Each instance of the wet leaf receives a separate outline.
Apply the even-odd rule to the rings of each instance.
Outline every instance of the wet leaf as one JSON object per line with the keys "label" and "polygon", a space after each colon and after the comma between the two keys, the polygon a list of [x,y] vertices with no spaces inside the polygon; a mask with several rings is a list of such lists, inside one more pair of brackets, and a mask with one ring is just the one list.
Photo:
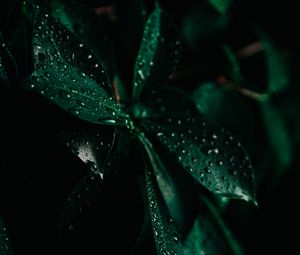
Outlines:
{"label": "wet leaf", "polygon": [[78,1],[68,1],[56,0],[54,1],[50,1],[50,7],[53,17],[60,21],[66,28],[76,34],[85,45],[94,50],[95,54],[99,57],[99,59],[107,71],[107,73],[111,81],[114,74],[115,65],[114,67],[114,59],[113,44],[112,39],[110,33],[111,28],[110,24],[106,15],[96,15],[95,11],[89,8],[84,4]]}
{"label": "wet leaf", "polygon": [[153,231],[154,238],[158,254],[160,255],[171,254],[178,254],[178,255],[182,254],[182,248],[180,242],[180,237],[173,220],[169,217],[167,212],[163,207],[163,203],[159,199],[158,194],[157,196],[155,185],[153,181],[153,178],[149,169],[146,169],[145,176],[146,174],[146,187],[150,214]]}
{"label": "wet leaf", "polygon": [[209,190],[218,195],[228,197],[237,198],[256,203],[255,196],[253,171],[251,162],[246,152],[238,140],[229,133],[215,123],[202,119],[190,117],[180,119],[179,118],[156,118],[141,121],[143,127],[157,137],[161,144],[171,152],[173,153],[177,160],[195,179]]}
{"label": "wet leaf", "polygon": [[208,0],[208,1],[219,13],[224,15],[225,14],[228,12],[228,8],[229,10],[231,3],[232,5],[233,0]]}
{"label": "wet leaf", "polygon": [[112,149],[113,144],[115,139],[115,130],[110,127],[86,124],[86,123],[81,124],[75,123],[77,125],[64,125],[61,129],[61,131],[59,135],[62,142],[70,149],[73,154],[77,156],[96,174],[103,178],[109,159]]}
{"label": "wet leaf", "polygon": [[0,254],[3,255],[13,255],[11,245],[7,228],[2,218],[0,216]]}
{"label": "wet leaf", "polygon": [[146,22],[142,42],[137,57],[134,70],[133,93],[133,98],[138,99],[143,89],[147,88],[152,90],[160,87],[166,83],[170,76],[174,72],[179,61],[181,48],[180,45],[180,38],[178,29],[167,13],[163,11],[157,6],[153,13],[149,17]]}
{"label": "wet leaf", "polygon": [[43,67],[39,67],[22,85],[26,88],[35,91],[68,112],[83,120],[94,123],[112,125],[126,125],[128,116],[120,108],[108,94],[96,82],[80,71],[72,66],[65,63],[55,62],[54,61],[50,62],[46,61]]}
{"label": "wet leaf", "polygon": [[139,138],[143,145],[149,160],[144,162],[147,164],[147,170],[152,168],[160,191],[171,216],[177,223],[183,223],[183,212],[184,210],[182,200],[178,193],[177,188],[172,177],[168,172],[163,163],[159,157],[152,144],[144,135],[143,133],[139,134]]}
{"label": "wet leaf", "polygon": [[94,173],[95,172],[90,171],[81,179],[79,181],[68,195],[62,209],[61,216],[60,214],[59,234],[61,238],[68,232],[73,231],[76,227],[77,220],[81,214],[83,214],[87,208],[93,204],[95,199],[95,194],[99,189],[103,182],[99,175]]}
{"label": "wet leaf", "polygon": [[198,112],[196,108],[192,98],[187,94],[183,91],[174,87],[169,86],[165,86],[156,93],[145,97],[141,103],[135,105],[134,114],[136,118],[144,118],[155,117],[168,116],[172,113],[172,116],[187,116],[192,114],[196,114]]}
{"label": "wet leaf", "polygon": [[[92,54],[72,33],[68,31],[59,23],[49,18],[49,14],[41,12],[37,6],[34,20],[32,45],[35,70],[31,77],[25,82],[24,86],[39,93],[65,110],[80,118],[90,122],[114,125],[126,124],[127,115],[121,111],[119,107],[108,94],[105,89],[110,87],[109,82],[104,67],[97,61],[97,57]],[[79,51],[82,47],[83,51]]]}
{"label": "wet leaf", "polygon": [[91,50],[70,31],[68,30],[56,20],[52,18],[37,5],[32,4],[29,0],[24,3],[25,9],[25,13],[29,20],[31,20],[33,27],[32,50],[35,69],[39,67],[44,66],[46,62],[51,63],[62,62],[73,66],[89,77],[97,82],[106,92],[111,93],[111,85],[108,79],[106,70],[105,69],[97,55]]}

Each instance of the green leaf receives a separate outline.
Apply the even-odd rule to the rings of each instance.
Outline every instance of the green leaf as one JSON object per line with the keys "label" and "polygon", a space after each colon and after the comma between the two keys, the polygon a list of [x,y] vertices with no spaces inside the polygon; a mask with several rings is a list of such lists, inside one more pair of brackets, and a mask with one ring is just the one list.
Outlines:
{"label": "green leaf", "polygon": [[183,223],[184,219],[183,220],[185,208],[183,208],[184,205],[181,197],[179,196],[178,191],[172,176],[168,172],[163,163],[157,154],[151,142],[147,139],[143,133],[138,134],[139,139],[143,145],[149,160],[150,161],[145,161],[146,167],[148,169],[152,168],[160,191],[172,218],[178,223]]}
{"label": "green leaf", "polygon": [[179,31],[167,13],[163,11],[157,6],[153,13],[149,17],[146,22],[142,42],[137,57],[134,70],[133,93],[133,99],[138,99],[144,88],[155,90],[165,84],[169,78],[174,72],[179,61],[181,48]]}
{"label": "green leaf", "polygon": [[94,123],[112,125],[126,125],[128,120],[128,115],[121,110],[111,97],[106,93],[104,89],[82,72],[72,66],[65,63],[55,62],[50,62],[46,61],[43,67],[39,67],[22,85],[26,88],[35,91],[68,112],[83,120]]}
{"label": "green leaf", "polygon": [[142,118],[157,117],[168,116],[172,113],[172,116],[187,116],[192,114],[196,114],[198,111],[196,108],[192,98],[187,94],[183,91],[174,87],[169,86],[165,86],[157,93],[152,94],[145,97],[141,103],[134,105],[133,113],[136,118]]}
{"label": "green leaf", "polygon": [[63,238],[66,233],[73,231],[76,227],[77,221],[80,215],[82,215],[88,207],[95,203],[95,195],[101,186],[103,182],[98,175],[90,171],[83,177],[78,182],[67,196],[66,200],[63,206],[60,217],[59,231],[59,235]]}
{"label": "green leaf", "polygon": [[293,154],[291,139],[286,126],[284,120],[280,114],[276,109],[276,108],[271,105],[267,103],[263,103],[261,106],[265,127],[268,138],[276,156],[277,166],[279,171],[276,176],[277,178],[281,175],[284,170],[288,168],[291,163]]}
{"label": "green leaf", "polygon": [[59,23],[49,18],[49,15],[44,13],[35,6],[36,11],[34,20],[32,45],[35,70],[31,76],[23,85],[27,88],[36,91],[63,109],[84,120],[95,123],[114,125],[126,125],[128,117],[119,107],[109,95],[107,92],[110,86],[105,70],[100,63],[94,61],[98,58],[78,40],[72,33],[68,31]]}
{"label": "green leaf", "polygon": [[219,13],[224,15],[227,14],[228,10],[230,7],[233,1],[234,0],[208,0],[208,1]]}
{"label": "green leaf", "polygon": [[287,61],[282,52],[276,47],[272,41],[264,32],[259,29],[257,29],[264,51],[266,64],[267,69],[268,87],[266,92],[270,94],[282,91],[287,87],[290,79],[289,68]]}
{"label": "green leaf", "polygon": [[184,248],[184,255],[188,255],[201,254],[211,255],[222,254],[222,255],[229,254],[227,248],[219,234],[210,218],[204,215],[199,214],[195,220],[193,225],[186,238],[183,244]]}
{"label": "green leaf", "polygon": [[25,14],[32,23],[33,27],[32,36],[33,34],[32,43],[32,48],[34,67],[37,69],[44,66],[47,63],[54,65],[59,62],[71,65],[98,83],[106,92],[111,93],[112,91],[111,85],[108,79],[106,70],[98,56],[81,41],[78,38],[78,37],[68,30],[56,20],[51,18],[49,14],[45,12],[38,6],[27,0],[24,4]]}
{"label": "green leaf", "polygon": [[242,199],[248,201],[253,201],[256,205],[255,195],[253,169],[250,159],[238,140],[222,128],[212,122],[197,118],[189,117],[180,119],[179,118],[156,118],[141,121],[142,126],[156,137],[165,148],[172,152],[178,162],[200,183],[209,190],[218,195],[222,196]]}
{"label": "green leaf", "polygon": [[107,71],[111,81],[114,74],[115,65],[114,67],[114,59],[113,44],[111,36],[111,27],[108,19],[106,15],[96,15],[95,11],[89,8],[84,4],[79,1],[69,1],[55,0],[50,2],[50,7],[53,17],[60,21],[66,28],[76,34],[85,45],[94,50],[96,55],[101,59],[103,65]]}
{"label": "green leaf", "polygon": [[171,254],[178,254],[178,255],[182,254],[182,249],[180,241],[180,237],[176,229],[176,227],[172,218],[170,218],[167,212],[163,207],[163,203],[159,200],[151,172],[147,167],[145,170],[146,183],[146,187],[150,214],[154,237],[155,242],[158,254],[160,255]]}
{"label": "green leaf", "polygon": [[12,250],[9,236],[8,231],[2,218],[0,216],[0,254],[3,255],[12,255]]}
{"label": "green leaf", "polygon": [[193,92],[193,98],[199,112],[206,118],[210,120],[214,121],[218,123],[235,134],[241,141],[248,142],[251,135],[253,131],[253,117],[251,113],[244,103],[235,92],[230,91],[225,89],[219,85],[212,82],[208,82],[202,84],[196,88]]}

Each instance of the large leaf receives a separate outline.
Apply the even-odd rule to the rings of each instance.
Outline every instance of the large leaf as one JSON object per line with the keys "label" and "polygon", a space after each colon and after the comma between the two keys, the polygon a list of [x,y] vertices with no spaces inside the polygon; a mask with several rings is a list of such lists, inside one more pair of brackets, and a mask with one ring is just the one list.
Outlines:
{"label": "large leaf", "polygon": [[102,64],[98,56],[81,41],[75,34],[68,30],[60,23],[56,20],[50,17],[50,15],[42,10],[39,6],[34,4],[30,1],[25,1],[24,4],[25,14],[31,22],[33,26],[32,50],[33,54],[34,65],[36,69],[41,66],[45,66],[45,62],[53,62],[54,65],[57,61],[64,62],[77,68],[82,72],[97,82],[105,90],[110,93],[112,91],[110,82],[109,82],[105,68]]}
{"label": "large leaf", "polygon": [[33,32],[33,37],[32,42],[34,63],[36,69],[30,78],[25,82],[24,86],[39,93],[65,110],[84,120],[95,123],[112,124],[125,124],[127,116],[112,99],[107,92],[110,85],[102,65],[96,61],[97,57],[90,52],[74,35],[57,22],[49,18],[48,14],[41,12],[37,6],[35,6]]}
{"label": "large leaf", "polygon": [[158,254],[160,255],[171,254],[178,254],[178,255],[182,254],[182,249],[180,241],[180,237],[177,231],[173,220],[168,214],[165,208],[163,208],[163,203],[159,199],[158,195],[156,194],[156,190],[152,175],[150,170],[146,168],[145,172],[146,180],[146,187],[149,206],[149,210],[150,214],[154,237]]}
{"label": "large leaf", "polygon": [[241,145],[239,141],[228,132],[214,123],[202,119],[190,117],[180,119],[179,118],[158,118],[141,121],[143,127],[157,137],[161,144],[176,156],[176,159],[195,179],[209,190],[218,195],[228,197],[238,198],[256,203],[255,196],[253,171],[251,162],[246,152]]}
{"label": "large leaf", "polygon": [[172,21],[168,14],[163,11],[157,6],[153,13],[149,17],[146,22],[142,42],[137,57],[134,70],[133,93],[133,98],[138,99],[143,89],[147,87],[151,89],[155,89],[164,85],[175,70],[180,58],[180,39],[179,32],[176,26]]}
{"label": "large leaf", "polygon": [[3,255],[10,255],[12,254],[12,250],[10,241],[8,231],[2,218],[0,218],[0,254]]}

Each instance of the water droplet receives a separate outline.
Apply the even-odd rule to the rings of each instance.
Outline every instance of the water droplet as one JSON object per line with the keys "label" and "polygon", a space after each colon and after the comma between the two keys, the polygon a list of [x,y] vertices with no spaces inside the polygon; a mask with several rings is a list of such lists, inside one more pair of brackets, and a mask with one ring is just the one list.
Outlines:
{"label": "water droplet", "polygon": [[144,80],[144,78],[145,78],[143,73],[142,70],[138,70],[138,73],[141,79]]}

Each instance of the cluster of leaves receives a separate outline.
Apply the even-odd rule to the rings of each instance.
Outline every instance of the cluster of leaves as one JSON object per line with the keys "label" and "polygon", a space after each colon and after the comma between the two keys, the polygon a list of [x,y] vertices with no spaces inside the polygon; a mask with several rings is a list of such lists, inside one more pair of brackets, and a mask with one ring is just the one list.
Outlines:
{"label": "cluster of leaves", "polygon": [[[240,95],[255,99],[261,109],[269,139],[278,161],[279,173],[291,163],[291,145],[281,116],[268,101],[273,94],[285,89],[289,81],[287,65],[266,34],[257,27],[253,28],[260,40],[259,49],[265,54],[268,79],[266,88],[262,91],[256,91],[251,81],[243,71],[242,60],[252,54],[251,49],[238,51],[227,42],[220,46],[229,68],[220,76],[214,77],[216,81],[203,82],[190,93],[170,85],[170,81],[176,79],[175,71],[178,66],[182,49],[182,36],[187,47],[198,54],[199,42],[210,41],[205,36],[217,37],[230,23],[228,14],[232,1],[211,0],[200,4],[188,12],[184,21],[182,35],[173,20],[157,3],[146,16],[142,37],[135,61],[132,82],[125,84],[114,60],[114,48],[106,20],[99,20],[95,12],[78,2],[55,0],[38,4],[26,0],[22,7],[23,14],[31,29],[30,39],[32,56],[33,70],[27,78],[20,81],[18,89],[26,89],[43,97],[51,103],[51,107],[58,107],[80,120],[74,125],[63,122],[57,134],[63,144],[90,169],[69,194],[63,207],[60,219],[59,234],[63,240],[73,230],[76,219],[88,206],[94,191],[108,180],[121,173],[122,161],[136,159],[127,174],[129,178],[138,179],[145,202],[145,217],[141,235],[131,252],[136,253],[144,234],[151,221],[152,233],[158,254],[243,254],[242,250],[219,214],[218,204],[226,205],[230,198],[240,199],[258,204],[256,200],[253,168],[248,154],[240,142],[247,143],[252,124],[249,111],[241,100]],[[15,65],[15,61],[1,34],[0,77],[1,85],[9,87],[13,79],[10,71]],[[4,223],[0,220],[0,254],[11,254],[11,248]],[[205,13],[210,23],[215,31],[202,32],[198,14]],[[235,120],[223,116],[226,109],[237,116],[241,116],[240,126],[235,126]],[[100,39],[95,34],[94,25],[102,35]],[[284,153],[280,150],[283,145],[286,149]]]}

